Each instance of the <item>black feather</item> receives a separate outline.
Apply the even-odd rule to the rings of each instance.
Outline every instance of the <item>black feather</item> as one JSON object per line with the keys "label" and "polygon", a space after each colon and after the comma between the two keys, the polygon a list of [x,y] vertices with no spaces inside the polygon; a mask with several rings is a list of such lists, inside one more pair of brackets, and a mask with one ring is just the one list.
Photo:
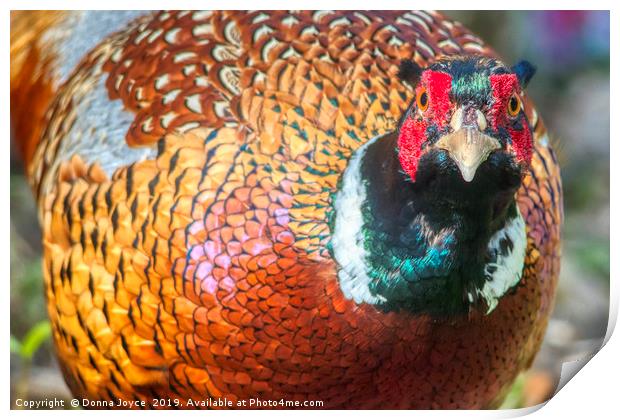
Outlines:
{"label": "black feather", "polygon": [[400,64],[399,69],[398,76],[400,80],[407,82],[412,85],[416,85],[423,70],[418,64],[411,60],[403,60]]}
{"label": "black feather", "polygon": [[516,74],[522,88],[525,88],[529,82],[536,72],[536,67],[529,62],[525,60],[521,60],[510,69]]}

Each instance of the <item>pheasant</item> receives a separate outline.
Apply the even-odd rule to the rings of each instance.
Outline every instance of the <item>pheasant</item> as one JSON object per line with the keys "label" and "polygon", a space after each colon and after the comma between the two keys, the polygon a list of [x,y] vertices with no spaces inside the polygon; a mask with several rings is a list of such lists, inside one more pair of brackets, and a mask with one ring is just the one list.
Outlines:
{"label": "pheasant", "polygon": [[562,194],[559,168],[541,118],[523,92],[535,70],[528,61],[506,66],[489,47],[460,24],[434,12],[264,12],[177,11],[171,12],[14,12],[11,21],[11,123],[37,203],[43,232],[45,289],[56,351],[66,382],[76,397],[97,401],[142,401],[151,408],[187,408],[207,399],[229,401],[234,407],[251,400],[296,402],[301,408],[319,400],[322,408],[493,408],[499,405],[517,374],[530,366],[543,338],[559,273]]}

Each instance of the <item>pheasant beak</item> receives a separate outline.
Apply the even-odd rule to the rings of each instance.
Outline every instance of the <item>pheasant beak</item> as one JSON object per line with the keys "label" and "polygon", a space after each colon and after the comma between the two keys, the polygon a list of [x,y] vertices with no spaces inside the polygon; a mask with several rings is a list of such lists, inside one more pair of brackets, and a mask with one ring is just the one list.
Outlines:
{"label": "pheasant beak", "polygon": [[498,140],[483,133],[487,125],[486,119],[480,110],[476,109],[468,109],[458,108],[454,113],[450,122],[453,131],[440,139],[435,146],[438,148],[446,150],[459,169],[463,178],[466,182],[470,182],[474,179],[477,169],[488,157],[493,151],[502,148]]}

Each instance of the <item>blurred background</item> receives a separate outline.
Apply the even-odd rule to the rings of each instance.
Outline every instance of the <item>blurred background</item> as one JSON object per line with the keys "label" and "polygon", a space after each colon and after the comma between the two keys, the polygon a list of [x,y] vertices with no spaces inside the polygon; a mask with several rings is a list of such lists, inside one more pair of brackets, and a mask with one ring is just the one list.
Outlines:
{"label": "blurred background", "polygon": [[[546,123],[561,163],[564,192],[565,216],[562,269],[555,309],[543,346],[531,370],[520,376],[504,404],[505,409],[530,406],[547,400],[556,391],[562,362],[580,359],[598,350],[606,333],[609,305],[609,147],[610,143],[609,36],[610,15],[605,11],[446,11],[446,15],[460,21],[493,47],[509,65],[524,57],[539,68],[528,89]],[[33,200],[20,163],[12,147],[10,189],[11,233],[11,398],[71,398],[54,358],[46,316],[41,265],[41,236]]]}

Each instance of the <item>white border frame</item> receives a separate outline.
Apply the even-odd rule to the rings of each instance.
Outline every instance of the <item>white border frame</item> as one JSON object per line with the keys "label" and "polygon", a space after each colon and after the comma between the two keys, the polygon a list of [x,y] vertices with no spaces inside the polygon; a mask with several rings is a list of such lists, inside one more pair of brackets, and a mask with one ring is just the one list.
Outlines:
{"label": "white border frame", "polygon": [[[618,261],[611,257],[610,278],[610,309],[608,329],[603,349],[570,381],[547,403],[539,406],[516,410],[478,411],[389,411],[389,417],[409,419],[413,416],[431,417],[436,419],[511,418],[533,413],[532,418],[545,419],[572,418],[576,417],[609,418],[615,412],[617,417],[617,376],[620,372],[620,338],[612,336],[617,321],[620,292],[615,275],[618,270]],[[157,0],[143,1],[115,0],[79,2],[67,0],[45,1],[23,0],[5,0],[0,7],[2,11],[0,30],[1,46],[9,47],[10,9],[164,9],[168,7],[196,9],[205,8],[245,9],[249,7],[264,9],[285,9],[293,5],[301,9],[400,9],[433,8],[443,10],[461,10],[465,4],[461,1],[435,1],[431,2],[392,0],[386,0],[362,3],[350,0],[337,2],[324,0],[252,1],[229,0],[224,3],[189,0],[178,0],[174,2]],[[610,10],[611,32],[611,99],[619,93],[618,78],[620,71],[618,64],[618,49],[620,14],[615,2],[594,0],[584,1],[566,0],[560,3],[547,0],[522,0],[518,2],[479,1],[470,1],[465,5],[483,10],[504,10],[497,7],[519,6],[522,10],[569,9],[587,9]],[[4,375],[1,387],[5,410],[10,408],[10,366],[9,343],[10,278],[10,257],[8,253],[10,237],[10,218],[8,206],[4,205],[0,210],[0,233],[3,243],[0,258],[4,281],[4,289],[0,296],[0,303],[5,312],[0,328],[0,352]],[[2,80],[2,99],[0,122],[3,134],[2,173],[0,191],[3,197],[9,198],[10,161],[9,144],[10,133],[9,112],[10,84],[8,50],[3,51]],[[183,416],[215,416],[219,418],[237,418],[251,416],[252,420],[270,420],[291,416],[287,412],[269,410],[247,413],[232,411],[223,411],[215,413],[184,412]],[[109,417],[110,413],[103,411],[91,411],[87,414],[82,411],[57,410],[45,412],[45,417],[61,419],[88,416],[95,419]],[[301,411],[293,414],[300,419],[328,416],[333,417],[347,415],[338,411]],[[610,159],[618,162],[618,127],[611,123],[610,140]],[[612,215],[610,225],[610,242],[612,256],[618,249],[619,223]],[[610,196],[611,215],[618,214],[618,184],[611,181]],[[143,412],[118,413],[124,415],[164,418],[170,413],[152,411],[147,414]],[[13,418],[31,417],[33,413],[24,411],[9,411]],[[610,115],[617,115],[620,111],[616,101],[611,100]],[[611,164],[611,179],[618,179],[620,168]],[[354,415],[377,416],[370,412],[362,412]]]}

